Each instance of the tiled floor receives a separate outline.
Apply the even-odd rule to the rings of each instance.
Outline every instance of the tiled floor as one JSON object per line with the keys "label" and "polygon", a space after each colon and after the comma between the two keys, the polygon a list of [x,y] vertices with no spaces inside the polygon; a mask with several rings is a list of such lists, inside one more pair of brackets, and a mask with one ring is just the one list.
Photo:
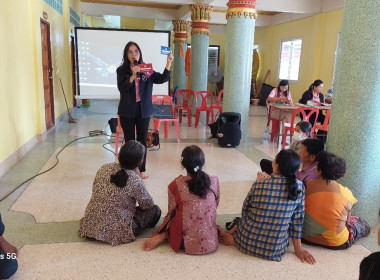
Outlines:
{"label": "tiled floor", "polygon": [[[291,273],[293,279],[356,279],[360,260],[371,251],[379,250],[376,240],[376,227],[370,237],[360,240],[365,247],[358,245],[346,251],[335,252],[313,247],[308,248],[315,254],[318,264],[312,267],[301,263],[289,252],[280,264],[262,260],[239,253],[235,248],[222,247],[215,253],[208,256],[192,257],[173,253],[167,244],[154,251],[147,253],[140,251],[142,240],[115,248],[98,242],[90,242],[77,236],[78,223],[90,198],[92,181],[96,171],[102,164],[116,160],[114,154],[103,147],[114,150],[113,138],[104,135],[82,139],[74,142],[62,151],[58,156],[59,162],[54,169],[26,183],[4,198],[7,193],[31,176],[52,166],[56,161],[56,154],[68,143],[79,137],[87,136],[89,131],[102,130],[109,134],[108,119],[114,116],[117,109],[117,101],[92,101],[90,108],[76,108],[72,115],[78,120],[78,124],[69,124],[66,119],[48,134],[47,140],[37,146],[0,179],[0,209],[6,228],[5,238],[20,249],[20,269],[13,279],[111,279],[128,278],[146,279],[154,277],[161,279],[170,279],[180,275],[185,279],[228,278],[277,279],[288,279]],[[266,111],[264,107],[251,106],[248,131],[248,139],[236,149],[226,149],[218,146],[216,139],[208,139],[210,132],[207,126],[200,124],[197,129],[187,127],[186,117],[180,127],[181,143],[177,144],[174,126],[170,126],[168,139],[160,135],[161,146],[159,151],[148,152],[147,171],[150,176],[145,182],[149,191],[165,213],[167,207],[167,185],[176,176],[183,173],[179,163],[179,155],[184,147],[189,144],[197,144],[204,150],[206,157],[205,171],[219,177],[221,185],[221,200],[218,210],[218,223],[222,225],[240,212],[241,205],[259,169],[259,161],[263,158],[271,159],[278,150],[273,144],[262,144],[262,136],[266,122]],[[144,231],[142,238],[150,236],[150,231]],[[184,267],[187,274],[181,274],[179,267]],[[175,272],[171,267],[178,267]],[[146,269],[143,274],[138,271]]]}

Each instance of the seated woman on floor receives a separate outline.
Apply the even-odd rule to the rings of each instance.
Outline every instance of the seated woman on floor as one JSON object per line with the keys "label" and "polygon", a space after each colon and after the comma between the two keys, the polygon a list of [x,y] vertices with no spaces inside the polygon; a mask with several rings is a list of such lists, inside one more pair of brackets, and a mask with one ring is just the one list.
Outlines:
{"label": "seated woman on floor", "polygon": [[[138,168],[142,163],[145,152],[145,147],[137,141],[130,140],[122,147],[118,155],[119,163],[112,163],[103,165],[98,171],[93,184],[91,200],[87,206],[84,217],[80,221],[80,227],[79,232],[82,237],[94,238],[101,241],[106,242],[114,246],[134,241],[137,235],[144,229],[150,227],[154,227],[160,218],[161,214],[160,208],[154,203],[152,198],[146,189],[144,184],[139,175]],[[136,200],[140,206],[136,207]]]}
{"label": "seated woman on floor", "polygon": [[323,151],[318,154],[317,159],[317,169],[318,179],[306,182],[306,188],[305,207],[306,213],[303,228],[303,237],[302,241],[307,244],[322,246],[331,249],[347,249],[361,237],[369,236],[370,228],[367,222],[362,218],[350,215],[353,205],[357,203],[357,200],[349,189],[339,184],[336,180],[344,176],[346,169],[345,161],[341,158],[333,154]]}
{"label": "seated woman on floor", "polygon": [[235,246],[244,253],[255,256],[280,262],[287,249],[290,237],[293,243],[295,252],[298,258],[311,264],[315,263],[314,257],[307,251],[302,249],[301,244],[302,227],[304,214],[304,186],[301,181],[297,180],[295,174],[300,165],[300,159],[297,153],[291,150],[282,150],[277,155],[272,164],[273,168],[272,176],[266,179],[258,179],[253,185],[244,202],[242,210],[242,216],[240,220],[231,230],[227,231],[218,226],[219,236],[219,243],[226,245]]}
{"label": "seated woman on floor", "polygon": [[162,242],[167,239],[175,253],[184,248],[185,253],[197,255],[210,253],[215,251],[218,246],[218,235],[216,225],[216,218],[220,195],[218,178],[214,176],[210,176],[202,171],[205,161],[204,153],[198,146],[192,145],[185,148],[182,152],[181,159],[182,166],[187,170],[187,175],[178,177],[171,182],[168,187],[168,214],[159,228],[153,234],[154,236],[144,242],[143,247],[144,251],[149,251],[153,249]]}

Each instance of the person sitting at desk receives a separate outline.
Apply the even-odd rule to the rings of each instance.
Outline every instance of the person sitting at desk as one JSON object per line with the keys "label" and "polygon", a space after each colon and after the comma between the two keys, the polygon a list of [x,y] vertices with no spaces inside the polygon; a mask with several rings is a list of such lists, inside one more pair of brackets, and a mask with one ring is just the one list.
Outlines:
{"label": "person sitting at desk", "polygon": [[[313,104],[313,101],[315,105],[319,104],[324,103],[324,96],[322,93],[322,91],[324,87],[323,81],[318,79],[313,82],[310,86],[308,90],[304,92],[300,100],[299,99],[299,103],[304,104],[308,104],[308,101],[312,101]],[[320,112],[317,119],[317,122],[323,123],[325,118],[325,115],[324,115]],[[315,117],[314,114],[309,118],[309,122],[313,125],[315,121]]]}
{"label": "person sitting at desk", "polygon": [[[289,89],[289,84],[288,80],[281,80],[277,87],[273,89],[266,100],[267,104],[273,104],[277,103],[288,104],[292,105],[293,101]],[[291,111],[285,110],[281,113],[281,120],[280,117],[280,110],[274,107],[270,107],[270,111],[269,113],[272,120],[272,135],[277,135],[279,131],[278,126],[279,126],[278,121],[280,121],[283,123],[290,123],[292,115]],[[274,130],[274,126],[278,128]]]}

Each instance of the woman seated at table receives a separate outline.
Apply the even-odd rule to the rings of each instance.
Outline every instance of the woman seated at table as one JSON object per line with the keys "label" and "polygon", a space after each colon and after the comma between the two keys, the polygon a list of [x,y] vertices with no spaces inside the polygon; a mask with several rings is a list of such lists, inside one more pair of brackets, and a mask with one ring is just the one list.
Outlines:
{"label": "woman seated at table", "polygon": [[[322,93],[322,91],[324,87],[323,81],[318,79],[313,82],[310,86],[308,90],[304,92],[300,100],[299,99],[299,103],[303,104],[318,105],[319,105],[324,102],[324,96]],[[325,118],[325,114],[324,116],[321,111],[320,111],[318,115],[317,122],[323,123]],[[315,115],[313,114],[314,115],[310,116],[309,123],[314,124],[315,119]]]}
{"label": "woman seated at table", "polygon": [[[288,80],[281,80],[277,87],[273,89],[266,100],[267,104],[273,104],[277,103],[286,104],[294,104],[289,89],[289,85]],[[281,120],[280,117],[280,110],[273,107],[269,107],[270,113],[270,117],[272,121],[272,136],[278,134],[279,120],[283,123],[290,123],[292,117],[292,113],[287,110],[282,110],[281,115]],[[276,129],[273,128],[276,127]]]}
{"label": "woman seated at table", "polygon": [[315,263],[314,257],[307,251],[302,249],[301,244],[302,227],[304,216],[304,186],[302,182],[296,179],[295,174],[300,165],[300,159],[298,154],[291,150],[282,150],[277,155],[272,164],[273,170],[272,176],[262,179],[261,180],[259,175],[257,180],[253,185],[244,202],[242,210],[242,217],[230,231],[226,231],[218,225],[219,237],[219,242],[225,245],[235,246],[242,252],[251,255],[271,260],[280,261],[287,250],[290,237],[293,243],[295,252],[298,258],[311,264]]}
{"label": "woman seated at table", "polygon": [[[101,241],[106,242],[114,246],[133,241],[145,228],[154,227],[160,218],[161,212],[159,207],[155,205],[142,180],[139,175],[139,167],[143,162],[143,158],[145,154],[145,148],[141,143],[131,140],[121,147],[118,158],[120,163],[111,163],[103,165],[97,172],[93,185],[92,192],[92,196],[86,209],[84,217],[80,221],[80,227],[79,232],[82,237],[94,238]],[[135,205],[137,201],[139,206]]]}
{"label": "woman seated at table", "polygon": [[345,174],[346,168],[345,161],[341,158],[327,152],[321,151],[317,157],[317,169],[318,179],[306,182],[306,188],[305,207],[306,211],[303,229],[303,237],[302,241],[307,244],[322,246],[331,249],[344,249],[348,248],[360,238],[368,235],[370,231],[368,223],[362,218],[350,215],[353,205],[357,203],[357,200],[349,189],[334,181],[340,178]]}

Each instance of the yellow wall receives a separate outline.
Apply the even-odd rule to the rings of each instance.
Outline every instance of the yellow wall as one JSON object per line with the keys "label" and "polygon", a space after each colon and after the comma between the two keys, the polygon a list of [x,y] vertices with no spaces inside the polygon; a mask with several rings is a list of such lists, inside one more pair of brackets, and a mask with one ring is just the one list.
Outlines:
{"label": "yellow wall", "polygon": [[67,110],[59,81],[61,77],[65,92],[68,98],[69,108],[72,104],[71,89],[69,40],[69,6],[73,7],[80,15],[80,0],[63,0],[63,16],[41,0],[7,0],[2,2],[0,13],[0,33],[2,41],[0,54],[1,67],[0,72],[0,88],[1,108],[0,113],[1,125],[3,132],[1,138],[0,163],[34,137],[46,132],[42,67],[42,54],[41,43],[40,20],[43,16],[43,11],[49,15],[47,21],[50,25],[50,32],[53,74],[53,83],[55,118],[59,117]]}
{"label": "yellow wall", "polygon": [[131,18],[121,17],[120,24],[121,28],[126,29],[139,29],[154,30],[155,28],[155,20],[149,19]]}
{"label": "yellow wall", "polygon": [[29,1],[17,0],[10,0],[6,3],[2,3],[0,11],[0,34],[2,39],[0,55],[1,66],[0,67],[0,124],[2,130],[0,152],[0,162],[33,137],[36,133],[37,127],[36,110],[35,87],[33,42],[34,38],[32,30],[32,16],[31,11],[33,3]]}
{"label": "yellow wall", "polygon": [[261,29],[255,31],[255,44],[259,44],[259,52],[261,65],[258,80],[262,81],[268,69],[270,71],[270,75],[265,82],[277,87],[278,81],[278,70],[281,41],[289,39],[302,38],[302,46],[299,79],[297,82],[290,82],[290,88],[294,103],[298,101],[302,94],[310,85],[316,79],[323,79],[325,86],[325,93],[332,81],[334,60],[335,58],[335,51],[338,33],[341,27],[343,16],[343,8],[326,13],[317,14],[317,15],[294,21],[276,25]]}

